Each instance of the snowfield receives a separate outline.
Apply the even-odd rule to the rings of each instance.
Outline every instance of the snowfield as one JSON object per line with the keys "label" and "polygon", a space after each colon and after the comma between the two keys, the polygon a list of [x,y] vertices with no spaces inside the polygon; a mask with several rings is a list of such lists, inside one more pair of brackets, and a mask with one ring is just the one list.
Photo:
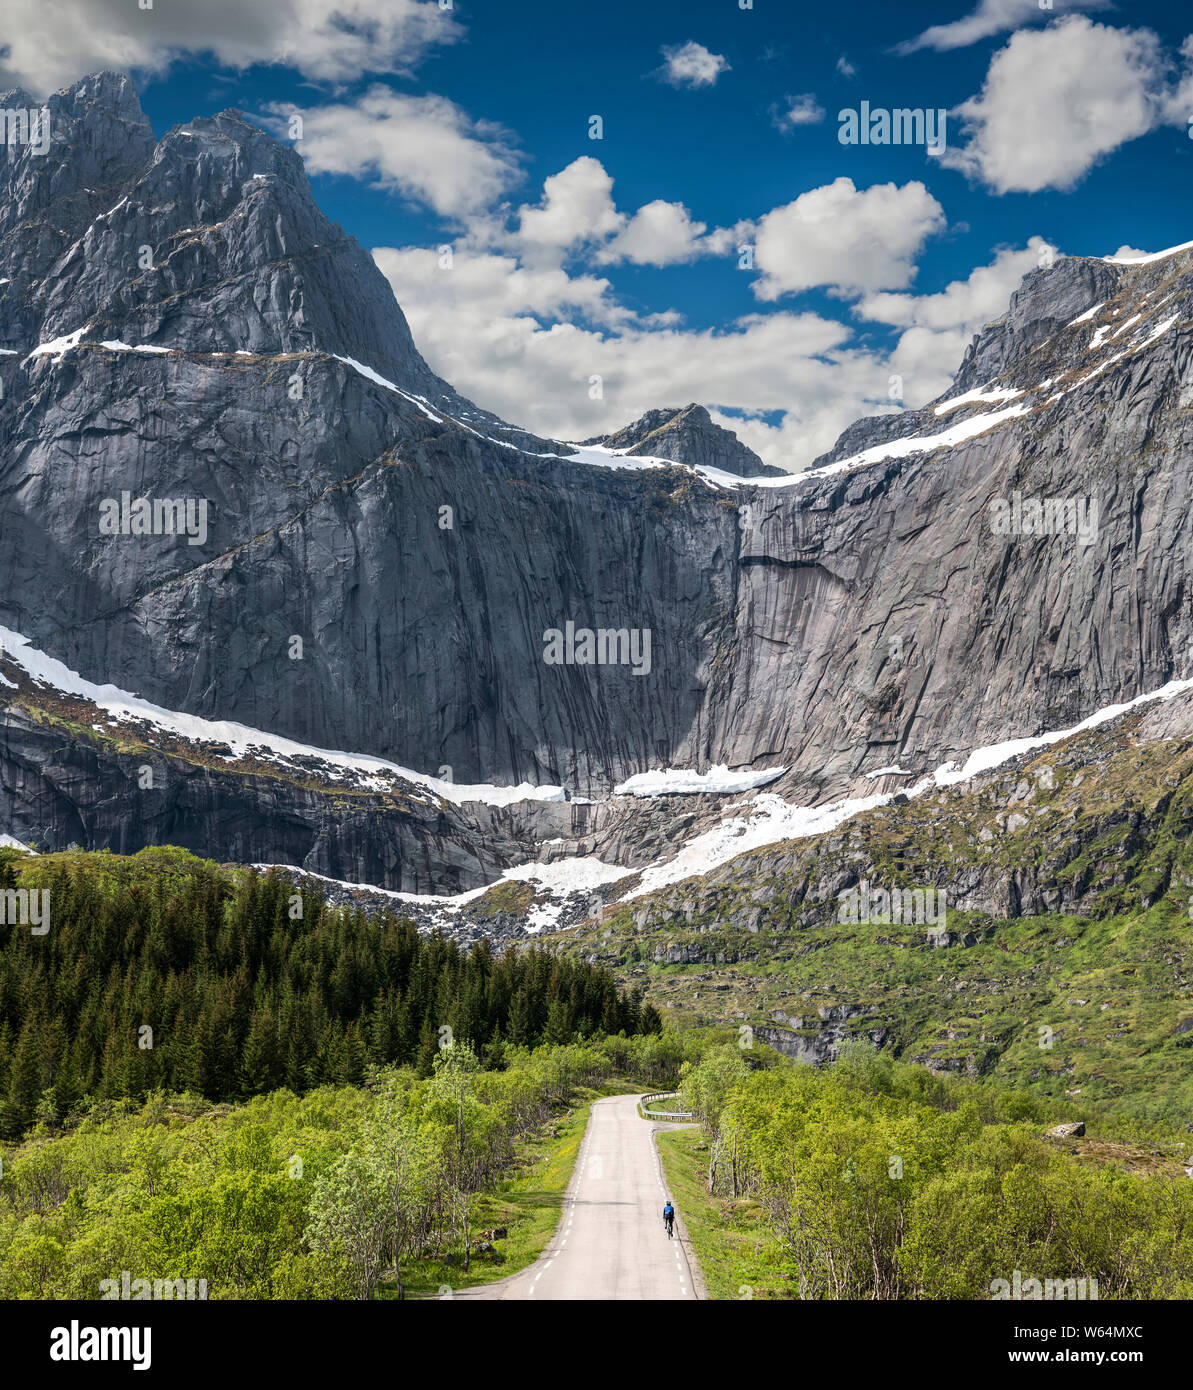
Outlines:
{"label": "snowfield", "polygon": [[[786,767],[732,771],[718,764],[704,773],[674,769],[637,774],[615,788],[615,794],[642,797],[700,793],[747,794],[747,799],[731,804],[719,824],[687,841],[672,858],[639,871],[590,856],[563,857],[547,862],[531,861],[508,868],[495,882],[528,882],[542,900],[531,911],[526,929],[532,935],[555,923],[568,901],[637,874],[637,884],[618,901],[626,901],[707,872],[753,849],[830,832],[861,813],[890,803],[896,795],[913,798],[966,781],[1023,754],[1061,742],[1151,702],[1164,701],[1193,690],[1193,679],[1172,681],[1155,691],[1100,709],[1071,727],[975,748],[962,763],[946,761],[902,793],[882,793],[813,806],[796,805],[760,788],[784,774]],[[115,722],[141,721],[195,744],[214,743],[232,748],[228,762],[250,755],[293,767],[295,759],[316,760],[369,790],[388,790],[398,779],[455,804],[473,801],[499,806],[527,800],[567,800],[562,786],[457,786],[375,757],[317,748],[230,721],[215,721],[164,709],[114,686],[94,684],[32,646],[22,635],[0,625],[0,654],[40,685],[92,702]],[[484,894],[494,883],[455,896],[405,894],[368,884],[341,884],[370,890],[452,914]],[[914,775],[895,764],[864,774],[869,778]],[[2,835],[0,845],[27,848],[10,835]],[[256,865],[260,868],[301,866]]]}
{"label": "snowfield", "polygon": [[731,773],[724,765],[715,765],[704,773],[675,769],[642,773],[631,777],[614,788],[614,794],[647,797],[677,794],[718,793],[739,793],[763,786],[778,779],[788,768],[782,767],[751,771],[747,769]]}
{"label": "snowfield", "polygon": [[86,680],[57,660],[39,651],[22,635],[0,625],[0,652],[37,682],[62,693],[85,699],[110,715],[113,722],[144,721],[165,732],[196,744],[228,745],[232,752],[223,759],[232,762],[250,755],[296,769],[295,759],[317,760],[331,770],[330,774],[369,790],[384,791],[396,780],[413,784],[454,805],[477,801],[499,806],[527,800],[566,801],[566,794],[561,786],[499,786],[491,784],[464,785],[447,782],[376,757],[319,748],[231,721],[215,721],[165,709],[110,684],[98,685]]}

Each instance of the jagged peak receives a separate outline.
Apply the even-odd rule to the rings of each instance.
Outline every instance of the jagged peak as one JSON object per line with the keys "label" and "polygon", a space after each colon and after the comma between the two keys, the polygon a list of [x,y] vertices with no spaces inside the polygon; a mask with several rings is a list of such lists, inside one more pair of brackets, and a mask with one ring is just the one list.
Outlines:
{"label": "jagged peak", "polygon": [[675,462],[716,469],[742,477],[767,476],[785,476],[785,471],[766,464],[738,438],[735,432],[715,423],[705,405],[692,402],[685,406],[656,408],[644,412],[639,418],[614,433],[589,441],[632,456],[653,456]]}
{"label": "jagged peak", "polygon": [[1193,247],[1192,243],[1138,258],[1064,256],[1027,274],[1010,298],[1007,310],[973,337],[949,389],[923,406],[859,419],[842,432],[832,449],[815,461],[812,469],[909,452],[906,446],[880,454],[877,447],[923,439],[924,452],[957,440],[940,438],[945,425],[961,424],[969,410],[986,412],[1010,402],[1008,418],[1053,403],[1151,343],[1178,320],[1193,312]]}

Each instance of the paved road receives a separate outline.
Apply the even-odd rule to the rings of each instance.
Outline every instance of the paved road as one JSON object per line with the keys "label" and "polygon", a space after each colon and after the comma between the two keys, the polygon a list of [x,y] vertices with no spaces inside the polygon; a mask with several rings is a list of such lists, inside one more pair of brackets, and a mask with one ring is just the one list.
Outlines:
{"label": "paved road", "polygon": [[676,1300],[697,1298],[680,1214],[674,1239],[668,1239],[660,1216],[668,1192],[653,1135],[656,1129],[678,1127],[644,1120],[638,1115],[636,1096],[615,1096],[594,1102],[556,1233],[537,1263],[501,1282],[455,1293],[456,1298],[556,1300]]}

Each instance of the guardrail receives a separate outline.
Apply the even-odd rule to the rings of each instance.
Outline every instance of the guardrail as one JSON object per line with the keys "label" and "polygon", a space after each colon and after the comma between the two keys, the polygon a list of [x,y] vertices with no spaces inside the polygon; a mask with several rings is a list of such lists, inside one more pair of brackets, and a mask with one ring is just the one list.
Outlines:
{"label": "guardrail", "polygon": [[652,1110],[648,1103],[679,1095],[676,1090],[645,1094],[639,1099],[640,1111],[645,1118],[660,1120],[691,1120],[695,1118],[693,1112],[662,1110]]}

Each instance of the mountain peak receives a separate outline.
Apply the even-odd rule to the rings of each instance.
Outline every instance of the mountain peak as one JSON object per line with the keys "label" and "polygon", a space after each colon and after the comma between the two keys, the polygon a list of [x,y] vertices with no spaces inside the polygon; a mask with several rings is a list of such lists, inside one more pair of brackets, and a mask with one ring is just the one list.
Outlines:
{"label": "mountain peak", "polygon": [[697,402],[685,406],[653,409],[615,433],[590,441],[630,455],[662,458],[673,462],[712,468],[741,477],[785,476],[784,470],[766,464],[731,431],[714,423],[707,409]]}

